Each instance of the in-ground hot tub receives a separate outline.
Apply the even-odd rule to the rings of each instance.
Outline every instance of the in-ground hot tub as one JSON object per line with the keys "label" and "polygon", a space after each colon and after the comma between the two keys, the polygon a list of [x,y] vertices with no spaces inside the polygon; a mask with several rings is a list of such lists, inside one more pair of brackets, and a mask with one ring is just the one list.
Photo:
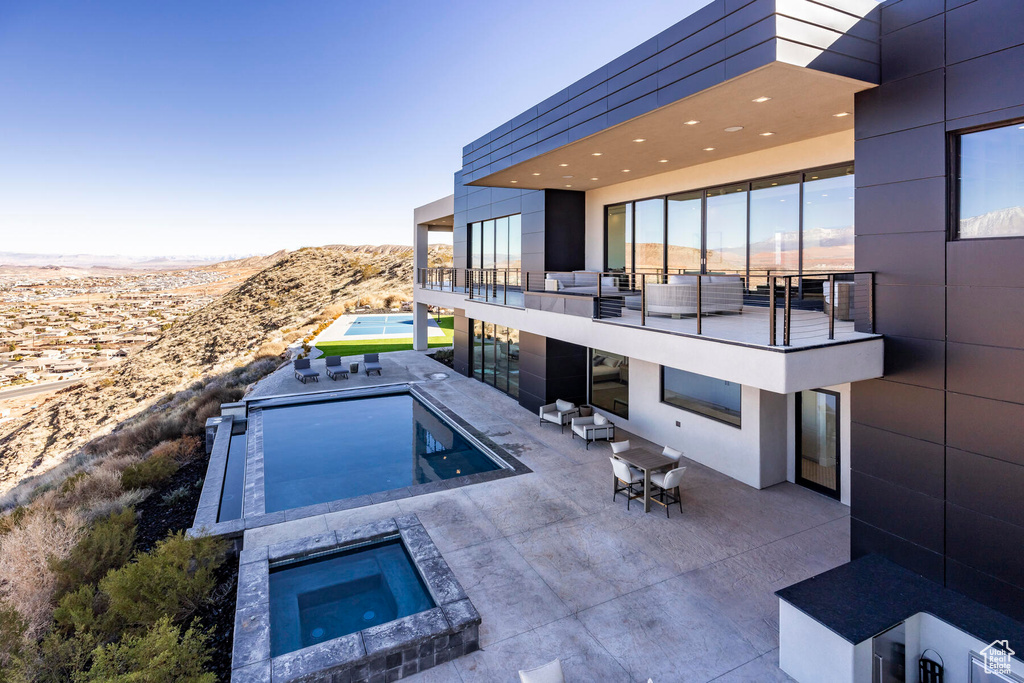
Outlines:
{"label": "in-ground hot tub", "polygon": [[271,634],[271,656],[277,656],[433,608],[435,604],[399,538],[329,553],[307,559],[292,559],[271,564],[269,574]]}
{"label": "in-ground hot tub", "polygon": [[241,551],[232,660],[232,681],[349,681],[353,683],[404,678],[478,649],[480,616],[415,514],[360,526]]}

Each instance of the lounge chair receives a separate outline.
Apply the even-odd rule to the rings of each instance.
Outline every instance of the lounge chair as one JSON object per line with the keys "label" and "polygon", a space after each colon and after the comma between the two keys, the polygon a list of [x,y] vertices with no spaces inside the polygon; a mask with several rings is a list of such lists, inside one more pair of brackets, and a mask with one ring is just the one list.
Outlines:
{"label": "lounge chair", "polygon": [[347,366],[343,367],[341,363],[341,357],[337,356],[328,356],[326,359],[326,373],[329,378],[333,380],[349,378],[349,370]]}
{"label": "lounge chair", "polygon": [[539,413],[540,424],[546,421],[559,425],[564,433],[564,426],[570,423],[572,418],[579,416],[579,410],[574,403],[558,399],[555,403],[540,406]]}
{"label": "lounge chair", "polygon": [[573,438],[577,435],[581,436],[586,442],[586,447],[589,451],[589,443],[598,439],[604,439],[611,441],[614,437],[614,433],[615,425],[601,414],[597,414],[587,417],[576,417],[572,418],[571,422]]}
{"label": "lounge chair", "polygon": [[371,372],[376,372],[379,377],[382,373],[382,367],[379,361],[379,354],[375,353],[371,354],[364,354],[363,359],[365,372],[368,377]]}
{"label": "lounge chair", "polygon": [[296,359],[294,362],[294,373],[296,378],[305,384],[310,379],[318,382],[319,378],[319,373],[311,369],[310,364],[310,359],[306,358],[301,359]]}

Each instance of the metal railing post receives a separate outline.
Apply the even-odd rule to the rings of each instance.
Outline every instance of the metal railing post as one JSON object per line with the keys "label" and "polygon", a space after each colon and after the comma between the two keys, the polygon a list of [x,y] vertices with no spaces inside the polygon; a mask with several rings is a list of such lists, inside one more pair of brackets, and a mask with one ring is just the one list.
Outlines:
{"label": "metal railing post", "polygon": [[641,297],[641,326],[645,326],[646,322],[646,279],[645,274],[641,273],[640,275]]}
{"label": "metal railing post", "polygon": [[508,281],[509,279],[509,270],[506,268],[504,271],[503,296],[503,304],[507,306]]}
{"label": "metal railing post", "polygon": [[777,280],[776,276],[769,276],[769,322],[770,326],[769,333],[769,346],[776,346],[776,329],[777,325],[776,310],[776,290]]}
{"label": "metal railing post", "polygon": [[602,275],[600,272],[598,275],[597,292],[597,304],[595,308],[595,319],[601,319],[602,295]]}
{"label": "metal railing post", "polygon": [[698,274],[696,282],[697,283],[696,290],[697,307],[696,316],[696,333],[701,336],[702,332],[701,307],[702,295],[702,276]]}
{"label": "metal railing post", "polygon": [[835,274],[829,274],[828,278],[829,296],[828,333],[828,340],[834,340],[835,310],[838,303],[836,296],[835,279]]}
{"label": "metal railing post", "polygon": [[790,346],[791,318],[791,298],[792,276],[785,276],[785,299],[784,320],[783,345]]}

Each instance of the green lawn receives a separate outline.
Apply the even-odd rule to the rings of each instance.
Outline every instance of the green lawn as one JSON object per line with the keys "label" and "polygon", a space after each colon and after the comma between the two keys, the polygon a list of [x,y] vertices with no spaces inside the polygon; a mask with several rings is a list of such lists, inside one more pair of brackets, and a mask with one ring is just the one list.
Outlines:
{"label": "green lawn", "polygon": [[[315,347],[320,350],[327,356],[357,356],[366,353],[381,353],[394,351],[409,350],[413,349],[413,337],[393,339],[369,339],[363,338],[342,341],[322,342],[316,343]],[[453,316],[443,316],[436,319],[444,334],[444,338],[431,337],[427,345],[431,348],[451,346],[453,342]]]}

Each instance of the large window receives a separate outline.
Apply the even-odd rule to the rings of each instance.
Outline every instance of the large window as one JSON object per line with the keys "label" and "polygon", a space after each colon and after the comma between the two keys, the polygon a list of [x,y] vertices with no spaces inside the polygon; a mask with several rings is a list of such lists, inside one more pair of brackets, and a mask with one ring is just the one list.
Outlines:
{"label": "large window", "polygon": [[662,366],[662,402],[739,427],[741,423],[741,399],[742,387],[738,384],[673,368]]}
{"label": "large window", "polygon": [[590,381],[590,404],[619,416],[628,419],[629,387],[629,358],[621,355],[593,349],[590,353],[591,362]]}
{"label": "large window", "polygon": [[472,357],[474,378],[484,382],[514,397],[519,396],[519,330],[477,320],[473,324],[473,341]]}
{"label": "large window", "polygon": [[[792,274],[853,270],[854,264],[854,180],[852,164],[798,173],[614,205],[606,206],[606,270],[636,272],[655,270],[725,273],[747,275],[750,288],[765,284],[767,273]],[[1017,160],[1018,168],[1024,161],[1023,153]],[[1018,180],[1018,187],[1024,187],[1024,180]],[[1024,210],[1020,217],[1024,228]]]}
{"label": "large window", "polygon": [[1011,125],[966,134],[959,136],[958,173],[958,237],[964,239],[1024,236],[1024,123],[1018,122]]}
{"label": "large window", "polygon": [[470,268],[511,269],[516,270],[521,267],[521,215],[517,214],[509,216],[470,224]]}

